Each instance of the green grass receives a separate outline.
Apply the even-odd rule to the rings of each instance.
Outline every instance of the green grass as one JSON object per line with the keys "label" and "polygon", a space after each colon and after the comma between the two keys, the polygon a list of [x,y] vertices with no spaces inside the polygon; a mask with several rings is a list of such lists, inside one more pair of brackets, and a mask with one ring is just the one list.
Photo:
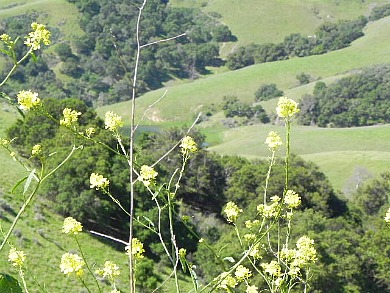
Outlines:
{"label": "green grass", "polygon": [[[219,105],[225,95],[235,95],[245,102],[253,102],[255,92],[262,83],[275,83],[284,90],[286,95],[298,100],[306,93],[311,93],[315,83],[297,87],[296,75],[302,72],[307,73],[316,78],[321,77],[324,82],[329,83],[343,77],[351,71],[370,65],[390,62],[390,56],[387,49],[387,41],[390,36],[390,17],[369,24],[365,31],[365,36],[355,41],[350,47],[322,55],[256,65],[239,70],[206,77],[190,83],[186,83],[147,93],[137,100],[137,113],[146,113],[142,120],[138,120],[140,124],[151,125],[165,125],[173,123],[181,123],[189,125],[200,111],[209,108],[211,104]],[[384,171],[389,165],[390,161],[387,153],[390,148],[389,126],[375,128],[341,129],[298,128],[293,136],[294,152],[318,164],[337,189],[342,189],[356,167],[364,166],[374,174]],[[262,128],[257,126],[241,128],[225,131],[218,121],[222,117],[220,113],[209,121],[198,125],[207,136],[212,150],[222,154],[237,154],[252,158],[266,156],[266,149],[261,145],[268,132],[268,126]],[[124,117],[127,122],[130,109],[130,102],[123,102],[97,109],[101,116],[106,110],[113,110]],[[277,99],[261,103],[269,113],[274,113]],[[152,108],[147,108],[162,96],[165,96],[159,103]],[[332,153],[333,159],[328,156]],[[383,160],[377,159],[383,156]]]}
{"label": "green grass", "polygon": [[356,0],[291,0],[287,1],[279,0],[224,0],[204,1],[172,0],[170,5],[191,7],[195,5],[202,8],[206,13],[218,12],[222,17],[221,21],[229,26],[233,34],[238,37],[238,43],[227,43],[223,50],[226,54],[236,46],[252,43],[282,42],[285,36],[298,32],[307,35],[312,35],[317,27],[325,21],[331,21],[335,22],[342,19],[353,19],[361,15],[368,15],[370,8],[376,5],[380,5],[389,2],[384,0],[380,1],[370,0],[366,1]]}
{"label": "green grass", "polygon": [[[6,189],[10,189],[13,185],[19,179],[21,174],[25,173],[24,169],[16,162],[11,158],[8,152],[1,148],[0,151],[0,170],[7,170],[7,172],[1,172],[1,179],[0,181],[2,185],[0,188],[0,191]],[[5,103],[0,103],[0,138],[5,138],[6,136],[5,131],[9,126],[15,122],[19,114],[8,105]]]}
{"label": "green grass", "polygon": [[[137,99],[137,111],[140,116],[147,112],[141,124],[156,124],[178,122],[191,123],[198,113],[214,104],[220,104],[225,95],[234,95],[244,102],[254,102],[254,92],[264,83],[276,83],[278,87],[287,92],[297,86],[296,75],[302,72],[307,73],[316,78],[335,79],[342,77],[349,71],[376,64],[390,62],[390,56],[387,49],[390,36],[390,17],[369,24],[365,32],[365,36],[355,41],[350,47],[321,55],[302,58],[294,58],[289,60],[260,64],[233,71],[210,76],[186,83],[150,92]],[[127,118],[130,111],[130,102],[124,102],[102,107],[97,109],[100,114],[108,110],[112,110]],[[306,86],[300,89],[296,88],[294,93],[301,94],[310,89]],[[147,108],[164,95],[164,98],[152,109]],[[299,94],[293,98],[301,99]],[[270,104],[274,105],[275,101],[271,101]]]}
{"label": "green grass", "polygon": [[68,40],[71,38],[82,35],[82,31],[78,23],[78,10],[74,5],[65,0],[2,0],[0,4],[0,19],[24,14],[35,11],[40,13],[40,17],[36,21],[44,23],[51,27],[59,29],[62,34],[62,38]]}
{"label": "green grass", "polygon": [[[291,137],[292,142],[291,146],[292,152],[301,156],[304,158],[317,164],[320,168],[328,177],[335,188],[342,190],[356,168],[364,167],[370,172],[376,175],[387,170],[390,165],[390,125],[342,129],[320,128],[313,127],[293,126]],[[270,130],[274,130],[280,133],[284,133],[283,126],[265,125],[258,125],[225,130],[223,137],[223,142],[217,145],[209,147],[209,150],[225,155],[237,155],[246,157],[251,159],[258,158],[264,158],[268,156],[269,152],[264,142]],[[280,155],[284,154],[280,151]]]}

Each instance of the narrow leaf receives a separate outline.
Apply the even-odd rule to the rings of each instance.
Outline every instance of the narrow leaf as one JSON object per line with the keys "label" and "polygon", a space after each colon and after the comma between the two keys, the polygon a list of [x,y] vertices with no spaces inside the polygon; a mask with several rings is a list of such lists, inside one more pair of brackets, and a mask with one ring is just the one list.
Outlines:
{"label": "narrow leaf", "polygon": [[13,277],[9,275],[4,273],[0,273],[0,292],[15,293],[23,293],[23,291],[18,281]]}
{"label": "narrow leaf", "polygon": [[228,261],[232,263],[236,262],[235,261],[233,257],[227,257],[223,258],[223,260]]}
{"label": "narrow leaf", "polygon": [[18,186],[22,184],[28,177],[29,176],[27,176],[23,178],[18,181],[14,186],[11,191],[11,193],[15,193],[14,192]]}
{"label": "narrow leaf", "polygon": [[30,185],[33,178],[34,178],[35,172],[37,170],[33,169],[30,173],[28,177],[24,186],[23,196],[26,193]]}

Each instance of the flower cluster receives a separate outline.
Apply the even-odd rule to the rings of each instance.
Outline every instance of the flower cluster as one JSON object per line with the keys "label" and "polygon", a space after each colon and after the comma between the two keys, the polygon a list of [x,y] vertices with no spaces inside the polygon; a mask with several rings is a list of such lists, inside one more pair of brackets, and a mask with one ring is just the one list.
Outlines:
{"label": "flower cluster", "polygon": [[78,276],[80,276],[84,273],[82,268],[85,264],[81,257],[76,254],[68,253],[66,253],[62,255],[61,259],[60,268],[61,272],[67,275],[74,273]]}
{"label": "flower cluster", "polygon": [[296,244],[299,254],[300,261],[302,265],[306,264],[310,262],[314,262],[317,260],[316,251],[314,247],[314,240],[313,240],[306,236],[303,236],[298,239]]}
{"label": "flower cluster", "polygon": [[70,127],[73,123],[77,122],[78,118],[82,113],[80,112],[78,112],[69,108],[65,108],[63,111],[63,113],[64,119],[61,119],[60,121],[60,125],[66,126]]}
{"label": "flower cluster", "polygon": [[10,145],[10,141],[8,139],[4,139],[2,137],[0,140],[0,145],[4,147],[8,147]]}
{"label": "flower cluster", "polygon": [[187,252],[185,248],[180,248],[178,254],[179,252],[179,255],[183,260],[186,256]]}
{"label": "flower cluster", "polygon": [[68,217],[64,219],[64,220],[62,228],[62,232],[66,234],[71,234],[75,235],[82,231],[82,224],[73,218],[72,217]]}
{"label": "flower cluster", "polygon": [[97,173],[92,173],[90,176],[90,188],[94,188],[97,190],[101,189],[105,189],[109,184],[109,180],[101,175]]}
{"label": "flower cluster", "polygon": [[4,34],[0,35],[0,40],[4,42],[7,46],[9,50],[12,50],[15,44],[15,43],[8,34]]}
{"label": "flower cluster", "polygon": [[384,219],[387,223],[390,223],[390,207],[387,211],[387,212]]}
{"label": "flower cluster", "polygon": [[140,174],[138,178],[139,181],[143,182],[143,183],[146,187],[150,185],[156,178],[158,174],[152,167],[146,165],[142,165],[144,166],[141,166]]}
{"label": "flower cluster", "polygon": [[250,276],[251,278],[252,274],[250,270],[244,266],[243,265],[239,265],[236,269],[235,274],[236,279],[240,282],[240,281],[247,280]]}
{"label": "flower cluster", "polygon": [[38,97],[38,93],[27,90],[29,91],[20,91],[17,95],[18,104],[19,104],[21,109],[26,111],[32,109],[32,108],[37,106],[40,104],[40,100]]}
{"label": "flower cluster", "polygon": [[37,145],[34,145],[31,152],[32,156],[36,156],[40,154],[42,151],[42,146],[39,144],[35,144]]}
{"label": "flower cluster", "polygon": [[115,277],[119,276],[120,275],[120,271],[118,266],[113,262],[111,261],[106,261],[103,268],[95,271],[97,272],[94,272],[102,277],[111,280],[109,281],[114,281]]}
{"label": "flower cluster", "polygon": [[224,272],[218,276],[215,280],[215,281],[219,282],[218,288],[224,289],[228,291],[226,292],[231,292],[230,290],[231,288],[235,288],[237,285],[238,284],[236,279],[228,273],[226,272]]}
{"label": "flower cluster", "polygon": [[258,287],[254,286],[256,285],[250,285],[252,286],[247,286],[246,293],[258,293],[259,291],[258,292]]}
{"label": "flower cluster", "polygon": [[265,144],[267,144],[267,145],[271,151],[276,151],[282,144],[282,140],[280,136],[274,131],[270,131],[267,138],[266,139]]}
{"label": "flower cluster", "polygon": [[85,130],[85,134],[87,138],[91,138],[91,135],[95,133],[96,129],[94,127],[90,127],[86,129]]}
{"label": "flower cluster", "polygon": [[114,132],[118,130],[117,129],[123,126],[122,117],[118,115],[111,111],[109,111],[105,113],[105,128],[109,130]]}
{"label": "flower cluster", "polygon": [[25,37],[26,39],[24,43],[27,46],[32,48],[32,50],[39,50],[40,48],[41,43],[48,45],[50,44],[50,38],[51,34],[50,33],[45,27],[46,26],[35,22],[31,24],[32,32],[31,32]]}
{"label": "flower cluster", "polygon": [[261,216],[265,217],[266,218],[270,218],[277,217],[279,212],[279,205],[280,197],[278,196],[274,196],[270,198],[272,203],[269,205],[265,204],[261,204],[257,206],[257,210]]}
{"label": "flower cluster", "polygon": [[[139,240],[137,238],[133,238],[132,240],[132,244],[131,253],[135,258],[136,259],[140,259],[144,257],[143,253],[145,252],[144,248],[143,247],[143,243]],[[130,252],[130,245],[129,245],[125,247],[126,252],[129,256]]]}
{"label": "flower cluster", "polygon": [[314,241],[307,236],[303,236],[299,238],[296,244],[297,249],[291,249],[283,248],[280,253],[280,257],[284,262],[288,264],[290,269],[289,271],[289,275],[297,275],[300,273],[300,269],[317,260],[316,251],[314,247]]}
{"label": "flower cluster", "polygon": [[255,245],[251,247],[249,254],[249,256],[253,257],[255,259],[261,259],[262,257],[260,248],[260,244],[258,243],[256,244]]}
{"label": "flower cluster", "polygon": [[279,277],[281,274],[281,268],[278,262],[274,260],[269,263],[262,263],[261,266],[264,270],[264,272],[273,277]]}
{"label": "flower cluster", "polygon": [[8,257],[8,261],[15,267],[19,266],[20,267],[23,265],[26,258],[26,254],[22,251],[17,251],[13,246],[10,250]]}
{"label": "flower cluster", "polygon": [[297,208],[301,203],[301,198],[298,194],[291,190],[288,190],[285,195],[284,200],[284,204],[286,204],[288,208],[292,209],[293,208]]}
{"label": "flower cluster", "polygon": [[224,272],[221,274],[216,278],[213,280],[219,283],[217,287],[221,289],[225,289],[227,292],[231,292],[231,289],[236,287],[239,283],[243,281],[247,282],[248,278],[252,277],[252,273],[249,269],[242,265],[239,265],[236,269],[234,275],[234,276],[226,272]]}
{"label": "flower cluster", "polygon": [[185,136],[182,140],[180,145],[181,151],[183,154],[194,153],[198,150],[196,143],[193,139],[193,138],[189,136]]}
{"label": "flower cluster", "polygon": [[233,223],[235,222],[237,218],[239,213],[242,212],[242,209],[239,209],[237,205],[233,202],[228,202],[224,210],[224,212],[226,215],[227,221]]}
{"label": "flower cluster", "polygon": [[286,97],[281,97],[278,102],[276,110],[278,116],[282,118],[290,118],[299,112],[298,103],[297,103],[293,100]]}

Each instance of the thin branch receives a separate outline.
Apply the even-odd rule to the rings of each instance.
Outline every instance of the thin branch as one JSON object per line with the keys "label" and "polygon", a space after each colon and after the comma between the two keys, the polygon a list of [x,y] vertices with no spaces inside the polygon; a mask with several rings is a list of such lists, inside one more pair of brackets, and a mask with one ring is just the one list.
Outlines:
{"label": "thin branch", "polygon": [[[167,152],[153,164],[150,166],[153,167],[163,160],[166,157],[181,143],[181,140],[180,140]],[[202,113],[199,113],[197,117],[187,131],[187,135],[189,133],[196,124],[198,120],[199,120]]]}
{"label": "thin branch", "polygon": [[89,232],[92,234],[105,238],[109,239],[122,244],[126,245],[126,246],[130,244],[122,240],[105,234],[101,233],[91,230]]}
{"label": "thin branch", "polygon": [[[148,110],[152,108],[164,98],[165,98],[166,94],[167,94],[168,90],[165,90],[164,94],[160,97],[154,102],[147,107],[144,112],[141,118],[140,119],[141,122],[145,117]],[[139,123],[138,123],[135,128],[135,130],[139,127]]]}
{"label": "thin branch", "polygon": [[165,42],[176,39],[181,37],[186,36],[186,33],[182,33],[182,34],[172,37],[156,41],[145,44],[139,47],[141,48],[141,49],[145,47],[160,43]]}

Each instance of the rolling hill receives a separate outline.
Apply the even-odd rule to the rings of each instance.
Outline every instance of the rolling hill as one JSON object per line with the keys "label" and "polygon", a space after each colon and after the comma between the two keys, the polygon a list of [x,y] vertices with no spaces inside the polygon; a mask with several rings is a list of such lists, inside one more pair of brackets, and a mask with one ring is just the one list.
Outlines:
{"label": "rolling hill", "polygon": [[[191,124],[198,113],[213,104],[219,105],[225,95],[235,95],[245,102],[253,102],[255,90],[263,83],[276,83],[289,97],[299,100],[302,95],[312,90],[314,83],[297,87],[296,75],[303,72],[328,83],[365,66],[390,62],[390,52],[388,41],[390,34],[390,17],[369,24],[365,31],[365,36],[355,41],[350,47],[322,55],[256,65],[239,70],[206,76],[193,82],[181,81],[156,91],[150,92],[137,99],[137,119],[142,126],[163,126]],[[226,43],[220,52],[225,55],[237,46],[253,42],[272,42],[282,40],[285,35],[296,32],[312,34],[316,26],[324,20],[351,19],[361,14],[367,14],[372,7],[390,1],[330,0],[281,1],[253,0],[172,0],[170,4],[180,6],[197,5],[209,14],[219,18],[228,25],[239,39],[239,43]],[[390,168],[390,125],[370,127],[341,129],[323,129],[312,127],[293,126],[293,152],[317,164],[337,189],[343,190],[357,168],[362,168],[375,175]],[[38,201],[21,222],[18,229],[20,245],[32,257],[28,262],[29,268],[37,268],[36,273],[48,277],[44,280],[53,287],[47,288],[54,292],[75,289],[78,285],[73,281],[67,281],[58,269],[60,254],[73,248],[73,244],[60,233],[61,218],[50,213],[50,207],[44,202]],[[268,154],[263,142],[269,130],[274,129],[282,132],[281,127],[270,125],[255,125],[231,129],[225,128],[220,123],[221,113],[216,113],[209,121],[202,122],[199,126],[208,136],[209,150],[224,154],[239,155],[251,158],[265,158]],[[77,22],[78,13],[74,6],[65,0],[3,0],[0,4],[0,19],[26,13],[33,10],[41,12],[42,21],[60,30],[65,40],[82,34]],[[3,198],[17,206],[22,201],[9,192],[13,184],[23,175],[22,168],[2,150],[0,156],[0,168],[3,172],[0,191]],[[126,269],[126,265],[122,253],[113,250],[83,233],[81,237],[86,244],[86,254],[96,256],[96,251],[104,251],[95,261],[97,267],[109,257]],[[6,128],[15,121],[17,114],[2,104],[0,111],[0,137],[4,137]],[[108,110],[114,110],[128,122],[130,103],[124,102],[96,109],[101,116]],[[276,103],[276,99],[261,104],[271,114]],[[17,271],[10,271],[8,263],[1,263],[0,270],[17,275]],[[152,108],[148,107],[166,93],[164,98]],[[43,247],[48,254],[44,255],[35,252]],[[6,218],[11,218],[9,214],[3,213]]]}
{"label": "rolling hill", "polygon": [[[192,82],[184,83],[147,93],[137,100],[138,117],[142,117],[141,125],[166,125],[191,124],[199,112],[206,110],[211,106],[220,104],[224,96],[235,95],[241,100],[250,103],[254,101],[254,93],[261,84],[274,82],[285,91],[286,96],[299,100],[303,94],[311,92],[314,87],[314,83],[298,87],[295,76],[299,73],[304,72],[327,83],[331,82],[363,67],[390,62],[389,46],[387,41],[390,36],[390,17],[373,22],[369,23],[365,30],[365,36],[357,40],[349,47],[322,55],[312,56],[250,66],[242,69],[209,76]],[[329,159],[325,149],[304,154],[298,153],[318,164],[331,180],[337,189],[342,189],[355,169],[360,166],[366,167],[375,174],[387,170],[390,164],[389,155],[389,148],[383,148],[380,153],[371,153],[362,159],[362,151],[371,152],[371,145],[367,145],[365,149],[355,153],[357,149],[352,145],[348,150],[334,149],[331,154],[335,159],[334,165]],[[219,152],[254,157],[261,156],[258,151],[250,147],[251,151],[234,151],[225,144],[227,135],[232,131],[222,127],[219,121],[222,115],[217,116],[199,125],[208,136],[208,140],[212,146],[211,150]],[[102,107],[97,109],[101,116],[108,109],[114,111],[127,119],[130,107],[130,102],[125,102]],[[253,136],[260,136],[252,133],[246,137],[229,137],[228,145],[246,146],[251,145],[249,138]],[[369,136],[380,137],[384,140],[377,144],[386,145],[389,136],[376,135],[377,128],[367,128]],[[271,115],[276,105],[277,98],[261,104]],[[332,141],[334,134],[337,138],[338,129],[328,129],[325,137]],[[314,133],[324,133],[322,129],[316,128],[309,129]],[[354,130],[358,133],[361,129],[348,129],[347,132],[354,136]],[[153,108],[148,107],[164,96]],[[335,166],[349,166],[346,170]],[[313,144],[325,145],[314,140]],[[247,132],[239,128],[235,131]],[[357,145],[364,145],[360,141]]]}

